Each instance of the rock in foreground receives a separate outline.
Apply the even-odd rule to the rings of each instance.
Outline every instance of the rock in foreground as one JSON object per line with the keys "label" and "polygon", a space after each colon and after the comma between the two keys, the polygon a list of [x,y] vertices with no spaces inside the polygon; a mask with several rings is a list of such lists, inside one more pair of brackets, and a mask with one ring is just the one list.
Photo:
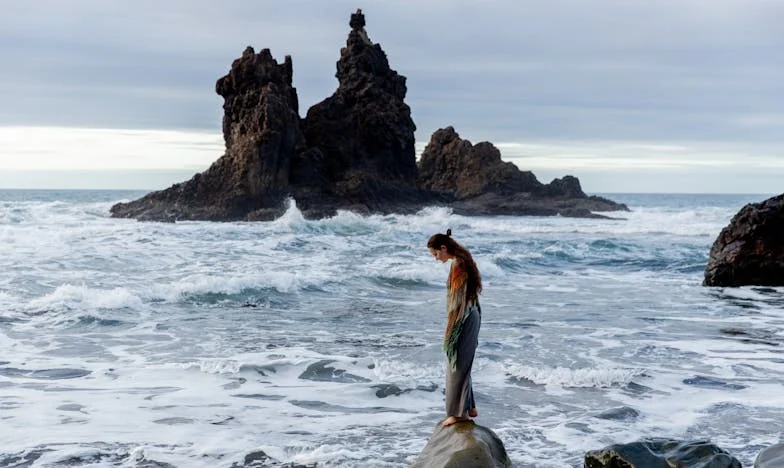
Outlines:
{"label": "rock in foreground", "polygon": [[410,467],[415,468],[508,468],[512,466],[502,442],[492,430],[476,424],[472,421],[458,422],[448,427],[443,427],[441,422],[437,423],[434,432],[429,439],[427,444],[418,457]]}
{"label": "rock in foreground", "polygon": [[771,286],[784,286],[784,193],[759,203],[745,205],[733,218],[729,225],[722,230],[711,248],[703,284],[707,286],[726,286],[730,287],[748,285]]}
{"label": "rock in foreground", "polygon": [[689,442],[665,439],[651,439],[624,444],[615,444],[596,451],[590,451],[585,454],[585,468],[670,468],[674,467],[703,468],[742,468],[741,463],[722,449],[717,446],[706,441]]}
{"label": "rock in foreground", "polygon": [[776,444],[765,449],[759,453],[755,461],[754,468],[779,468],[784,467],[784,444]]}

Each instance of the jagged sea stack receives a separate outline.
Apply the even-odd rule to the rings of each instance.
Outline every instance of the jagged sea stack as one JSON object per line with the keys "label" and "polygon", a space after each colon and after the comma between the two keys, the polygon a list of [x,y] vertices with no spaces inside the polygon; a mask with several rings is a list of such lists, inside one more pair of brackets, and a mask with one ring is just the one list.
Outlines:
{"label": "jagged sea stack", "polygon": [[703,284],[707,286],[726,286],[730,287],[748,285],[771,286],[784,286],[784,193],[759,203],[749,204],[742,208],[719,234],[710,251]]}
{"label": "jagged sea stack", "polygon": [[258,53],[248,46],[239,59],[235,60],[228,74],[217,81],[216,92],[224,97],[223,135],[227,151],[205,171],[182,183],[176,184],[165,190],[153,192],[138,200],[113,206],[111,212],[113,216],[166,221],[195,219],[204,220],[236,220],[247,219],[257,212],[278,207],[287,194],[294,163],[305,150],[305,140],[300,130],[297,95],[292,85],[292,65],[290,57],[286,57],[284,63],[278,64],[267,48]]}
{"label": "jagged sea stack", "polygon": [[416,187],[417,172],[414,139],[415,126],[405,101],[406,79],[390,68],[386,55],[379,45],[371,42],[365,29],[365,16],[358,10],[350,19],[351,31],[337,63],[338,88],[332,96],[312,107],[304,119],[300,119],[290,56],[279,65],[266,48],[257,54],[250,46],[232,65],[228,74],[217,81],[216,92],[224,98],[223,135],[227,151],[210,168],[189,180],[128,203],[119,203],[111,208],[112,216],[151,220],[271,220],[284,212],[284,199],[293,197],[306,217],[318,218],[332,215],[340,208],[363,212],[411,212],[433,201],[433,195]]}
{"label": "jagged sea stack", "polygon": [[332,96],[310,108],[303,123],[303,131],[309,146],[316,148],[324,154],[326,175],[332,181],[329,190],[345,204],[365,206],[371,211],[389,211],[411,202],[421,202],[427,200],[416,187],[417,172],[414,133],[416,129],[409,107],[404,101],[407,90],[405,77],[390,68],[387,57],[380,45],[372,43],[365,29],[365,18],[360,9],[351,16],[349,33],[346,45],[341,51],[336,76],[340,84]]}

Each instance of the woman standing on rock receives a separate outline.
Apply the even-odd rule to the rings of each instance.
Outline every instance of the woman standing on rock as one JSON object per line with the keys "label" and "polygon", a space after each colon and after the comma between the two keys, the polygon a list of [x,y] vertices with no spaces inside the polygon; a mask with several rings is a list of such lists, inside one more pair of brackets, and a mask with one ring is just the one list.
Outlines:
{"label": "woman standing on rock", "polygon": [[447,321],[443,345],[447,358],[445,391],[446,395],[446,418],[442,425],[448,426],[457,422],[468,420],[478,415],[472,389],[471,372],[481,321],[481,309],[478,296],[482,289],[481,276],[470,252],[451,238],[451,228],[444,234],[439,233],[430,237],[427,244],[428,249],[435,259],[444,262],[453,259],[447,284]]}

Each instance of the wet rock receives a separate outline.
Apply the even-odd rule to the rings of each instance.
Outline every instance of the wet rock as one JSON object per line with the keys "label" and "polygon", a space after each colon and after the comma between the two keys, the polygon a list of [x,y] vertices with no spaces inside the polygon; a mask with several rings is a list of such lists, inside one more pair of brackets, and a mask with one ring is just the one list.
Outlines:
{"label": "wet rock", "polygon": [[710,377],[697,375],[683,380],[683,383],[689,385],[706,388],[719,388],[729,390],[741,390],[747,388],[745,385],[726,382],[725,381]]}
{"label": "wet rock", "polygon": [[317,465],[303,465],[290,463],[284,464],[276,460],[260,450],[246,454],[242,465],[234,463],[231,468],[250,467],[267,467],[272,466],[284,468],[313,468]]}
{"label": "wet rock", "polygon": [[376,390],[375,395],[379,398],[385,398],[391,396],[399,396],[403,394],[412,391],[409,389],[403,390],[396,385],[392,384],[378,384],[370,387]]}
{"label": "wet rock", "polygon": [[727,286],[731,287],[747,285],[772,286],[784,286],[784,209],[784,194],[768,199],[760,203],[748,204],[740,210],[720,233],[711,248],[708,263],[705,270],[703,286]]}
{"label": "wet rock", "polygon": [[635,419],[639,417],[639,412],[631,407],[622,406],[624,407],[613,408],[602,412],[596,415],[597,418],[609,420],[626,421],[630,421]]}
{"label": "wet rock", "polygon": [[441,422],[437,423],[434,431],[425,447],[411,466],[413,468],[438,468],[442,467],[481,468],[506,468],[512,466],[502,442],[494,432],[488,428],[476,424],[472,421],[459,422],[448,427],[443,427]]}
{"label": "wet rock", "polygon": [[624,444],[614,444],[599,450],[586,452],[584,461],[586,468],[619,468],[623,467],[640,468],[703,467],[708,468],[742,468],[741,463],[722,449],[717,446],[706,441],[684,441],[664,439],[650,439]]}
{"label": "wet rock", "polygon": [[754,468],[779,468],[784,467],[784,443],[780,443],[771,446],[761,451],[757,457],[754,464]]}
{"label": "wet rock", "polygon": [[330,360],[322,360],[310,365],[298,378],[305,380],[344,383],[370,382],[369,379],[351,374],[342,369],[337,369],[328,365],[336,361]]}
{"label": "wet rock", "polygon": [[779,346],[782,340],[778,336],[775,330],[744,328],[729,327],[727,328],[718,329],[721,334],[736,338],[745,343],[759,344],[763,344],[771,346]]}

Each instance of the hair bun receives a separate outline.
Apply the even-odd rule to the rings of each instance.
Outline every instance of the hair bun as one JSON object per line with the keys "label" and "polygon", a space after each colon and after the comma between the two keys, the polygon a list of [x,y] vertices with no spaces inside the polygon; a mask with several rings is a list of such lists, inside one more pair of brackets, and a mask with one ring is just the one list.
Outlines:
{"label": "hair bun", "polygon": [[451,228],[448,228],[446,231],[446,236],[451,237],[452,232]]}

